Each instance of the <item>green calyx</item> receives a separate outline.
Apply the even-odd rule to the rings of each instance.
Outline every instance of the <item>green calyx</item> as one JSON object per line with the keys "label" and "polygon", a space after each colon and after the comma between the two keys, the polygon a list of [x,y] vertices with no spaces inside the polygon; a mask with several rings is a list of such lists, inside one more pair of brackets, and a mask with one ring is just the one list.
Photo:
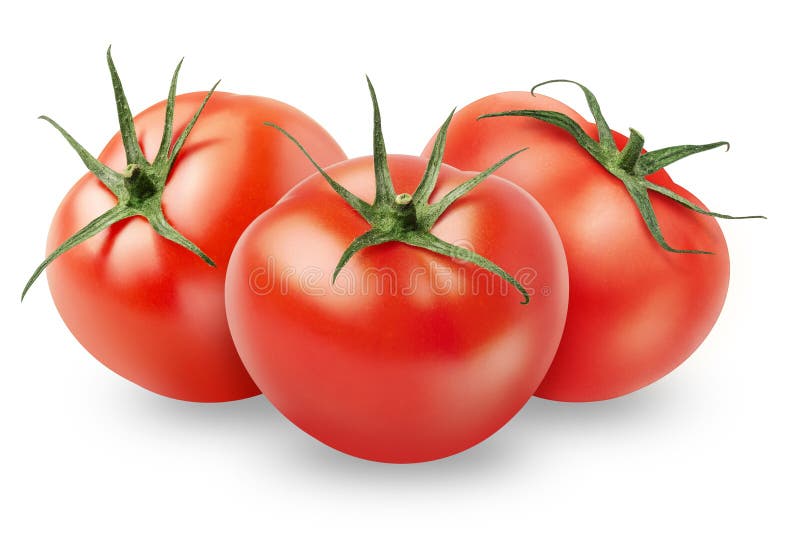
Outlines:
{"label": "green calyx", "polygon": [[653,191],[672,199],[688,209],[701,214],[724,219],[738,219],[767,218],[762,216],[732,216],[705,210],[681,195],[647,180],[648,176],[670,164],[691,155],[723,146],[729,149],[729,143],[723,141],[701,145],[680,145],[642,153],[644,137],[631,127],[629,140],[622,150],[618,149],[612,136],[612,132],[601,112],[598,102],[589,89],[575,81],[558,79],[539,83],[530,90],[535,97],[535,90],[544,85],[557,82],[563,82],[575,84],[583,91],[598,130],[598,142],[590,137],[574,120],[559,112],[540,110],[517,110],[481,115],[478,119],[494,117],[519,116],[530,117],[549,123],[566,131],[595,159],[611,174],[622,181],[640,213],[652,236],[664,250],[676,253],[712,254],[708,251],[676,249],[666,243],[647,192]]}
{"label": "green calyx", "polygon": [[154,230],[161,236],[182,246],[195,254],[212,267],[216,265],[203,251],[169,224],[162,211],[162,197],[168,176],[191,130],[219,82],[212,87],[190,121],[171,147],[177,80],[182,61],[178,63],[172,78],[166,106],[165,122],[161,143],[157,154],[152,162],[146,161],[139,144],[132,115],[120,80],[111,56],[110,46],[107,52],[107,61],[113,85],[122,140],[127,160],[127,168],[120,173],[103,164],[94,157],[58,124],[47,116],[40,117],[57,129],[77,153],[86,166],[118,199],[117,205],[99,216],[69,238],[48,256],[36,269],[28,281],[22,293],[22,299],[39,276],[56,258],[117,222],[131,217],[140,216],[148,220]]}
{"label": "green calyx", "polygon": [[472,251],[441,240],[429,232],[439,218],[454,202],[468,193],[500,167],[525,149],[509,155],[487,169],[453,189],[440,200],[431,204],[429,200],[436,183],[441,168],[447,131],[455,110],[448,116],[439,130],[432,153],[421,181],[412,195],[405,192],[397,194],[390,176],[378,102],[371,81],[367,78],[374,114],[373,144],[376,191],[374,203],[370,204],[360,199],[337,182],[322,168],[293,136],[277,124],[268,122],[264,125],[277,129],[295,143],[337,194],[371,225],[371,229],[354,240],[343,253],[333,273],[333,283],[344,266],[359,251],[365,248],[395,241],[443,255],[472,263],[497,275],[515,287],[523,297],[522,304],[527,304],[530,300],[529,293],[516,279],[490,260]]}

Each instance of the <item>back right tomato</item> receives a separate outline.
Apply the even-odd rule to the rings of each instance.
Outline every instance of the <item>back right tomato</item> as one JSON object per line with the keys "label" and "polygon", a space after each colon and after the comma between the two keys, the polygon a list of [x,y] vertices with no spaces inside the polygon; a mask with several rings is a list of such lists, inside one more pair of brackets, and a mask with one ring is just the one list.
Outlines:
{"label": "back right tomato", "polygon": [[[482,169],[510,151],[526,145],[529,149],[496,172],[530,192],[550,214],[561,236],[567,256],[570,291],[567,319],[563,338],[551,368],[535,395],[560,401],[590,401],[607,399],[630,393],[661,378],[682,363],[705,339],[720,314],[729,283],[729,259],[725,239],[714,217],[735,218],[707,211],[697,198],[673,182],[662,167],[689,155],[727,144],[683,145],[644,153],[642,135],[632,129],[630,139],[609,129],[592,92],[576,83],[583,90],[597,124],[591,124],[563,103],[545,96],[524,92],[499,93],[474,101],[454,115],[450,128],[443,162],[465,170]],[[430,154],[430,142],[423,154]]]}

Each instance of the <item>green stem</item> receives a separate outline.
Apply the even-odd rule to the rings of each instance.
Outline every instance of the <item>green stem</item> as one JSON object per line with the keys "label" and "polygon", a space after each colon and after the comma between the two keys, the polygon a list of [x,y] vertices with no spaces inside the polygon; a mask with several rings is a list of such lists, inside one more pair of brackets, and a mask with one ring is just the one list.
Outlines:
{"label": "green stem", "polygon": [[635,167],[642,153],[644,145],[644,137],[636,130],[632,128],[630,130],[630,136],[628,141],[619,154],[619,166],[627,173],[633,173]]}
{"label": "green stem", "polygon": [[135,164],[129,164],[123,174],[125,187],[129,195],[129,203],[140,206],[157,192],[157,187],[147,170],[140,165]]}
{"label": "green stem", "polygon": [[405,193],[395,196],[395,201],[398,223],[399,226],[408,231],[416,230],[418,226],[417,214],[415,206],[412,202],[413,198],[411,194]]}

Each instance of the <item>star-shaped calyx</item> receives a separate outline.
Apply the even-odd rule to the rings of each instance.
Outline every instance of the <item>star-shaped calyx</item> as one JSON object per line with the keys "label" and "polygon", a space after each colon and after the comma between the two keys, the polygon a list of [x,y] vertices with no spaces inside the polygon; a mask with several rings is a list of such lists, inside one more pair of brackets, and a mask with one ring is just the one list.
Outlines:
{"label": "star-shaped calyx", "polygon": [[173,125],[177,80],[182,61],[178,63],[173,75],[166,104],[164,129],[158,152],[151,163],[146,160],[139,144],[131,111],[111,55],[110,46],[106,56],[114,91],[121,136],[126,155],[127,167],[121,172],[112,169],[95,158],[56,122],[46,116],[39,117],[56,128],[77,153],[86,166],[117,198],[116,205],[90,222],[57,247],[36,269],[28,281],[22,293],[23,298],[32,285],[49,264],[61,255],[119,221],[136,216],[144,217],[159,235],[184,247],[198,256],[210,266],[215,266],[214,262],[196,245],[171,226],[165,217],[162,207],[162,197],[169,174],[190,132],[219,82],[212,87],[191,119],[172,146]]}
{"label": "star-shaped calyx", "polygon": [[549,123],[566,131],[595,159],[612,175],[622,181],[652,236],[663,249],[676,253],[708,254],[712,252],[700,250],[674,248],[666,242],[659,225],[648,192],[653,191],[672,199],[688,209],[704,215],[726,219],[766,218],[762,216],[733,216],[706,210],[681,195],[648,180],[648,176],[670,164],[691,155],[723,146],[729,149],[729,143],[723,141],[701,145],[681,145],[650,151],[643,154],[644,137],[631,127],[629,140],[622,150],[617,149],[611,130],[602,114],[596,98],[588,88],[574,81],[561,79],[546,81],[536,85],[530,91],[535,96],[535,90],[544,85],[557,82],[576,84],[583,92],[598,129],[598,141],[594,140],[572,119],[563,113],[545,110],[515,110],[481,115],[479,119],[495,117],[517,116],[530,117]]}
{"label": "star-shaped calyx", "polygon": [[371,225],[371,229],[356,238],[343,253],[334,271],[333,281],[352,256],[364,248],[394,241],[429,250],[438,254],[470,262],[495,274],[514,286],[523,297],[523,305],[530,301],[529,293],[516,279],[490,260],[468,249],[443,241],[431,233],[431,229],[440,216],[457,200],[468,193],[505,163],[525,149],[520,150],[505,157],[492,166],[456,187],[435,203],[429,202],[441,168],[447,132],[454,110],[441,126],[425,171],[418,186],[413,194],[405,193],[397,194],[390,176],[378,102],[371,81],[367,78],[374,113],[373,145],[376,192],[374,202],[370,204],[357,197],[332,178],[291,134],[275,123],[264,123],[280,131],[296,144],[337,194]]}

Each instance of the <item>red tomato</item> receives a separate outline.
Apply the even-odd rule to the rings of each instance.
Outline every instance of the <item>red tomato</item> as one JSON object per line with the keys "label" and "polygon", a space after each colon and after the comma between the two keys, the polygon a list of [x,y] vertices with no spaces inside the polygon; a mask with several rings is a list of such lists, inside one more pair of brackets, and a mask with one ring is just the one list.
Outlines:
{"label": "red tomato", "polygon": [[[467,247],[496,263],[529,288],[530,304],[521,306],[519,292],[501,278],[471,264],[395,241],[357,251],[331,286],[331,275],[342,253],[354,239],[371,228],[318,174],[303,181],[247,228],[232,253],[226,284],[226,303],[231,330],[242,360],[260,389],[285,416],[315,438],[343,452],[371,460],[400,463],[426,461],[457,453],[485,439],[506,423],[527,401],[548,369],[562,331],[568,291],[565,258],[555,228],[540,205],[512,183],[492,177],[452,205],[432,227],[432,233],[445,241]],[[376,191],[373,158],[357,158],[327,168],[331,177],[364,201],[372,201]],[[388,167],[396,192],[413,192],[426,169],[426,160],[411,156],[389,156]],[[433,192],[432,203],[466,179],[466,174],[444,164]]]}
{"label": "red tomato", "polygon": [[[555,223],[564,243],[569,267],[569,309],[564,335],[553,365],[535,395],[550,399],[569,401],[593,401],[624,395],[649,384],[670,372],[690,355],[709,333],[719,314],[727,291],[729,276],[728,250],[720,227],[712,217],[696,213],[653,190],[648,195],[664,237],[674,248],[706,250],[714,254],[692,254],[669,252],[658,245],[622,181],[613,176],[561,128],[530,117],[497,117],[475,120],[481,115],[521,109],[557,111],[566,115],[597,141],[597,128],[561,102],[538,94],[534,96],[527,92],[506,92],[485,97],[459,110],[452,122],[443,161],[463,169],[480,169],[502,155],[523,145],[531,148],[495,172],[528,190],[544,207]],[[648,180],[703,207],[693,195],[674,183],[663,169],[647,176]],[[613,131],[613,140],[621,150],[628,138]],[[430,154],[432,141],[423,153]]]}
{"label": "red tomato", "polygon": [[[256,395],[258,391],[239,360],[227,326],[223,295],[226,266],[237,239],[246,226],[314,168],[282,134],[262,126],[265,119],[287,123],[326,165],[345,158],[335,141],[313,120],[288,104],[260,97],[215,92],[198,119],[172,169],[163,194],[163,210],[167,221],[217,263],[213,269],[190,251],[158,235],[144,217],[134,217],[117,223],[56,259],[46,270],[53,299],[66,325],[85,348],[111,370],[149,390],[167,396],[190,401],[227,401]],[[50,252],[93,219],[115,205],[118,199],[93,174],[87,174],[69,191],[54,216],[46,246]],[[134,118],[138,140],[147,161],[152,161],[158,151],[164,126],[165,102],[160,102]],[[173,143],[203,101],[205,93],[178,95],[175,110]],[[118,133],[97,158],[113,169],[122,171],[126,165],[126,153]]]}

